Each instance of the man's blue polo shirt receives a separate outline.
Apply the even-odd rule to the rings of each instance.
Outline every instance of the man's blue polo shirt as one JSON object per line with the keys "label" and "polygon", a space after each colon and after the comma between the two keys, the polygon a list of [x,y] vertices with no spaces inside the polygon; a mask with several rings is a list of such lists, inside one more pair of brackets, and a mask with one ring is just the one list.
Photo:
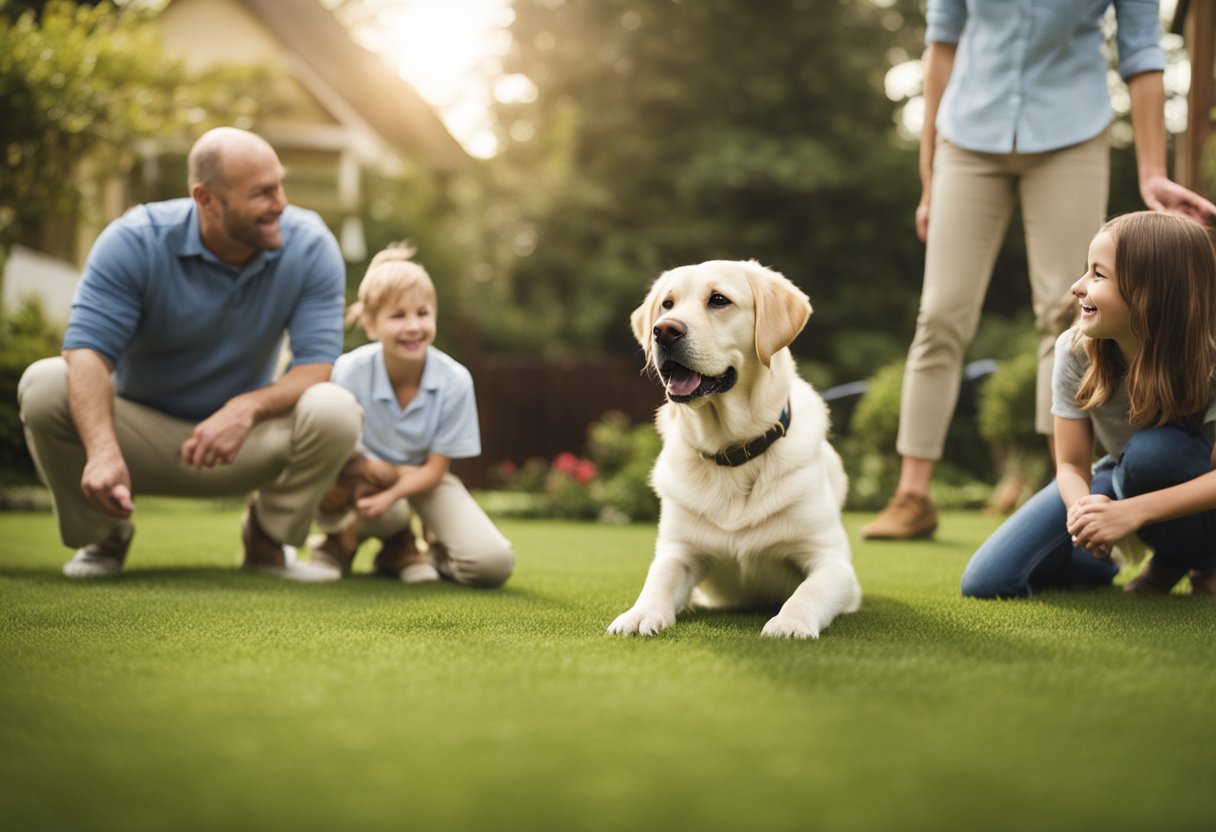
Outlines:
{"label": "man's blue polo shirt", "polygon": [[475,457],[481,453],[479,425],[472,377],[467,368],[435,347],[428,347],[418,391],[404,410],[400,406],[385,366],[382,345],[371,342],[340,357],[334,366],[332,381],[352,392],[363,409],[365,419],[362,447],[374,457],[395,464],[422,465],[430,452],[453,459]]}
{"label": "man's blue polo shirt", "polygon": [[203,245],[193,199],[180,199],[137,206],[105,229],[90,253],[65,335],[64,349],[88,348],[113,362],[116,394],[186,421],[208,418],[234,396],[270,384],[285,331],[289,336],[294,365],[332,362],[341,354],[345,267],[336,240],[316,213],[289,206],[281,216],[282,247],[275,251],[259,251],[241,268],[224,264]]}

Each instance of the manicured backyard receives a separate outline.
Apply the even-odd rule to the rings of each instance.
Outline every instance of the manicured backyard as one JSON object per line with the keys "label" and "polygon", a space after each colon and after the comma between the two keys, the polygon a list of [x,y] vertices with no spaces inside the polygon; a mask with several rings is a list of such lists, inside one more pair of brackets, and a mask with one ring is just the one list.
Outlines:
{"label": "manicured backyard", "polygon": [[847,516],[866,599],[860,613],[840,619],[816,643],[760,640],[763,612],[690,614],[655,640],[609,638],[604,627],[633,601],[651,553],[653,528],[530,521],[503,522],[520,558],[517,573],[502,591],[476,591],[445,585],[411,587],[361,574],[336,585],[291,585],[237,571],[239,506],[144,500],[127,575],[98,583],[69,582],[58,573],[64,557],[48,513],[0,514],[0,819],[11,830],[403,829],[662,830],[1179,830],[1216,828],[1211,782],[1216,770],[1216,603],[1188,597],[1142,598],[1115,591],[1046,594],[1020,603],[960,599],[956,585],[966,558],[998,520],[977,514],[947,514],[936,542],[860,543],[854,534],[868,516]]}

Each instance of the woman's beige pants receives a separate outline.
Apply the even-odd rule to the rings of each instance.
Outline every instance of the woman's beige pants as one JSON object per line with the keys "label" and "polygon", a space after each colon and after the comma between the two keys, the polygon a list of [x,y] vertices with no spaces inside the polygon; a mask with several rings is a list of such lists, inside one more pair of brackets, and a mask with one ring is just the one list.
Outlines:
{"label": "woman's beige pants", "polygon": [[1089,141],[1056,151],[1033,154],[986,154],[963,150],[940,138],[935,151],[924,280],[916,333],[908,355],[903,384],[897,451],[901,456],[932,460],[940,459],[958,396],[964,355],[975,334],[994,264],[1017,203],[1022,209],[1035,323],[1040,336],[1035,425],[1039,433],[1051,434],[1051,369],[1056,315],[1071,285],[1085,270],[1089,243],[1103,222],[1109,187],[1109,150],[1105,133]]}

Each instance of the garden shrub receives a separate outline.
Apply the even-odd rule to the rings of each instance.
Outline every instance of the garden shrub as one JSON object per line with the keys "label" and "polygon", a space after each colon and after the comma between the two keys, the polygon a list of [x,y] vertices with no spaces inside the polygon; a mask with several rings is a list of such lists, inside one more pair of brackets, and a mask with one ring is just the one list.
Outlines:
{"label": "garden shrub", "polygon": [[979,396],[978,423],[981,436],[992,446],[1001,478],[993,494],[989,507],[1001,512],[1008,512],[1038,489],[1048,477],[1050,468],[1044,437],[1035,432],[1033,417],[1027,415],[1035,413],[1038,337],[1031,333],[1018,340],[1017,351],[1000,363],[997,370],[984,382]]}
{"label": "garden shrub", "polygon": [[[880,509],[893,494],[898,483],[900,459],[896,450],[904,364],[902,359],[884,367],[868,380],[866,391],[854,407],[847,435],[834,440],[834,445],[841,454],[850,480],[847,507],[854,510]],[[973,508],[985,505],[992,491],[987,482],[994,478],[992,452],[976,427],[974,386],[964,384],[950,426],[943,458],[936,464],[932,486],[932,499],[942,508]]]}
{"label": "garden shrub", "polygon": [[515,496],[504,498],[488,494],[484,506],[499,514],[622,523],[655,520],[658,515],[658,500],[649,483],[649,474],[660,449],[660,439],[651,424],[632,426],[624,413],[610,412],[588,428],[587,458],[581,458],[570,452],[562,452],[549,461],[532,459],[519,466],[505,462],[498,470],[504,491]]}
{"label": "garden shrub", "polygon": [[898,480],[899,459],[895,451],[899,414],[904,363],[902,359],[882,368],[868,380],[866,390],[854,408],[847,435],[835,443],[844,460],[850,481],[848,502],[852,509],[879,509],[893,493]]}
{"label": "garden shrub", "polygon": [[61,331],[46,317],[40,302],[34,299],[25,299],[14,311],[0,313],[0,485],[26,484],[37,481],[36,469],[27,449],[18,410],[17,395],[18,382],[27,367],[36,360],[60,353]]}

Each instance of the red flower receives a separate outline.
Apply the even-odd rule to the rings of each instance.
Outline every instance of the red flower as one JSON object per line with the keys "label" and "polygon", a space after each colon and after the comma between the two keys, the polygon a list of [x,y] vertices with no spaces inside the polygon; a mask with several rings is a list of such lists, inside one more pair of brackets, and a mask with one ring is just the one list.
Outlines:
{"label": "red flower", "polygon": [[569,452],[563,452],[554,458],[552,464],[552,468],[559,472],[574,476],[579,462],[578,458],[573,454]]}
{"label": "red flower", "polygon": [[597,468],[594,462],[587,460],[579,459],[572,474],[575,480],[580,484],[585,485],[595,478],[597,474]]}

